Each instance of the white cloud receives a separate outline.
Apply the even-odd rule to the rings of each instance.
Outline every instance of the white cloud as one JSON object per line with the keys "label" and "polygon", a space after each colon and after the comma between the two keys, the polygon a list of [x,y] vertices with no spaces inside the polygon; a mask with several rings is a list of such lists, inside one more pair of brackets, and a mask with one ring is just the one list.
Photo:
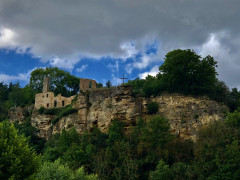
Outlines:
{"label": "white cloud", "polygon": [[157,66],[155,66],[152,68],[151,69],[149,72],[146,72],[139,74],[139,78],[141,79],[145,79],[148,75],[155,76],[159,73],[159,66],[155,65]]}
{"label": "white cloud", "polygon": [[238,51],[232,51],[230,48],[233,41],[228,32],[221,32],[219,33],[211,33],[209,37],[206,41],[202,46],[197,49],[199,49],[199,53],[204,57],[208,55],[210,55],[214,57],[214,58],[218,63],[218,65],[217,70],[219,75],[219,79],[225,82],[230,87],[236,87],[240,88],[240,84],[239,80],[240,74],[240,60],[239,62],[240,52]]}
{"label": "white cloud", "polygon": [[125,66],[125,71],[129,74],[131,74],[133,70],[134,69],[132,64],[130,63]]}
{"label": "white cloud", "polygon": [[76,69],[76,72],[80,73],[86,70],[88,66],[86,63],[85,65],[83,65],[79,68]]}
{"label": "white cloud", "polygon": [[123,51],[123,53],[120,57],[124,60],[128,59],[126,58],[131,58],[135,56],[138,52],[138,51],[135,46],[134,42],[124,42],[124,43],[120,45],[120,47]]}
{"label": "white cloud", "polygon": [[10,48],[15,46],[16,44],[15,40],[16,36],[15,32],[14,32],[10,29],[6,28],[2,28],[0,31],[0,48]]}
{"label": "white cloud", "polygon": [[112,85],[117,86],[121,84],[122,84],[122,79],[121,81],[120,77],[116,77],[113,73],[112,75],[112,77],[111,81]]}
{"label": "white cloud", "polygon": [[119,64],[118,60],[115,60],[114,64],[108,64],[107,66],[112,72],[112,73],[120,71],[119,70]]}
{"label": "white cloud", "polygon": [[145,54],[141,57],[140,61],[137,61],[133,63],[133,67],[139,69],[143,69],[149,66],[151,63],[161,61],[157,55],[155,54],[151,54],[149,55]]}
{"label": "white cloud", "polygon": [[18,75],[14,75],[2,74],[4,73],[0,74],[0,82],[9,83],[15,81],[25,81],[23,82],[28,83],[30,78],[31,72],[35,70],[36,69],[38,68],[36,67],[30,70],[26,73],[19,73]]}

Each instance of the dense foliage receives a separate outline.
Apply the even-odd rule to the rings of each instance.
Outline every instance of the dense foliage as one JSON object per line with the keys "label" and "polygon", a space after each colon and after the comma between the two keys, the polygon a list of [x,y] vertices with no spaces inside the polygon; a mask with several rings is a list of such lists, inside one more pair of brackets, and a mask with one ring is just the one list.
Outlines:
{"label": "dense foliage", "polygon": [[23,135],[19,135],[17,130],[14,128],[13,124],[7,123],[9,122],[3,121],[5,122],[0,122],[0,179],[22,179],[27,178],[34,174],[37,170],[39,165],[39,157],[31,147],[29,147],[27,140]]}
{"label": "dense foliage", "polygon": [[79,78],[72,75],[68,72],[61,70],[55,67],[53,68],[49,67],[48,69],[48,67],[44,69],[43,68],[39,68],[31,72],[30,85],[34,90],[36,92],[42,92],[43,86],[43,82],[45,77],[50,77],[50,91],[54,92],[56,94],[54,95],[61,94],[66,97],[68,97],[77,94],[79,90],[79,86],[80,80]]}
{"label": "dense foliage", "polygon": [[7,85],[2,82],[0,84],[0,121],[6,120],[8,117],[8,110],[12,107],[29,105],[33,103],[34,101],[35,95],[33,89],[28,85],[27,85],[23,88],[22,89],[18,83],[13,85],[11,82],[9,85]]}
{"label": "dense foliage", "polygon": [[239,144],[240,136],[240,127],[235,125],[240,122],[240,112],[236,111],[233,113],[228,113],[226,120],[213,123],[199,131],[198,137],[195,143],[191,141],[175,137],[170,134],[168,120],[159,116],[154,116],[147,122],[141,118],[128,136],[124,135],[124,124],[116,120],[112,122],[107,134],[102,133],[96,128],[80,136],[73,127],[70,132],[64,131],[60,134],[55,135],[46,145],[43,155],[44,160],[53,162],[57,160],[62,164],[64,164],[74,171],[83,166],[87,172],[97,174],[100,179],[193,179],[236,179],[239,177],[240,169],[239,163],[240,159],[240,148]]}
{"label": "dense foliage", "polygon": [[160,95],[162,92],[177,93],[187,95],[200,96],[205,95],[214,100],[224,103],[230,107],[232,111],[236,109],[240,104],[240,95],[239,91],[235,88],[230,91],[224,82],[218,80],[216,71],[217,63],[212,56],[207,56],[203,58],[198,55],[192,50],[182,50],[178,49],[170,52],[166,54],[165,60],[163,64],[159,67],[160,72],[154,77],[149,75],[144,79],[137,79],[128,81],[128,85],[131,85],[133,88],[133,96],[140,95],[147,97]]}

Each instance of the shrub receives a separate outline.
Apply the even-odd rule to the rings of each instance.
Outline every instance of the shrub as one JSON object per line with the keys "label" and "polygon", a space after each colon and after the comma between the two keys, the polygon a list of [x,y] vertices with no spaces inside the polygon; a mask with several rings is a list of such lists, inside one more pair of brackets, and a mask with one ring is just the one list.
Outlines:
{"label": "shrub", "polygon": [[72,114],[78,111],[76,110],[78,109],[75,109],[70,106],[65,106],[67,107],[63,108],[61,112],[60,112],[58,116],[53,119],[52,118],[52,123],[53,125],[57,123],[61,118],[70,114]]}
{"label": "shrub", "polygon": [[38,111],[40,114],[43,114],[45,110],[45,109],[42,105]]}
{"label": "shrub", "polygon": [[148,114],[154,114],[158,112],[158,107],[159,107],[158,103],[154,102],[152,102],[148,104],[147,107]]}
{"label": "shrub", "polygon": [[85,180],[96,180],[98,179],[96,175],[92,174],[88,175],[84,173],[83,167],[82,167],[75,171],[75,172],[70,169],[69,166],[61,164],[59,159],[54,162],[55,163],[49,162],[45,162],[42,166],[39,171],[36,175],[36,178],[40,180],[47,180],[45,179],[57,180],[61,179],[68,180],[76,180],[80,179]]}
{"label": "shrub", "polygon": [[61,108],[52,108],[50,109],[45,109],[43,113],[43,114],[50,115],[54,115],[58,114],[61,110]]}

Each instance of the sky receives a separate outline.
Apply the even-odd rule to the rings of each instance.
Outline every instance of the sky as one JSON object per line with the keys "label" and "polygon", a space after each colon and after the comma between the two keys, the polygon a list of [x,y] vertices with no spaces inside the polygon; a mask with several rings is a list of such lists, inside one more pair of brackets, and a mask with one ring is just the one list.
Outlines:
{"label": "sky", "polygon": [[0,82],[18,82],[24,87],[29,81],[31,72],[37,68],[52,67],[57,67],[69,72],[77,77],[94,79],[98,82],[105,84],[109,80],[115,85],[120,85],[123,74],[129,79],[144,78],[149,74],[154,76],[158,73],[159,67],[164,61],[166,53],[175,49],[192,49],[203,57],[209,55],[213,56],[218,63],[218,78],[223,81],[231,88],[236,87],[240,89],[240,19],[240,0],[234,0],[111,0],[20,0],[0,0]]}

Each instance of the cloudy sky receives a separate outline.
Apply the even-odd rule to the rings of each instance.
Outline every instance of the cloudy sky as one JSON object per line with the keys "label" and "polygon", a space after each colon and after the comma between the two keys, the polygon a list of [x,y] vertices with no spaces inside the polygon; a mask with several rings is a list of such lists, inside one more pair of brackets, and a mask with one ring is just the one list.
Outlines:
{"label": "cloudy sky", "polygon": [[121,82],[119,78],[124,74],[130,79],[143,78],[148,74],[155,75],[158,71],[158,67],[163,63],[165,54],[174,49],[193,49],[202,56],[211,55],[218,61],[218,67],[219,79],[225,81],[230,88],[235,87],[240,88],[240,10],[240,0],[234,0],[50,0],[0,0],[0,82],[20,82],[23,86],[28,82],[31,71],[37,68],[55,66],[65,70],[79,77],[94,79],[104,84],[107,80],[111,80],[115,85]]}

